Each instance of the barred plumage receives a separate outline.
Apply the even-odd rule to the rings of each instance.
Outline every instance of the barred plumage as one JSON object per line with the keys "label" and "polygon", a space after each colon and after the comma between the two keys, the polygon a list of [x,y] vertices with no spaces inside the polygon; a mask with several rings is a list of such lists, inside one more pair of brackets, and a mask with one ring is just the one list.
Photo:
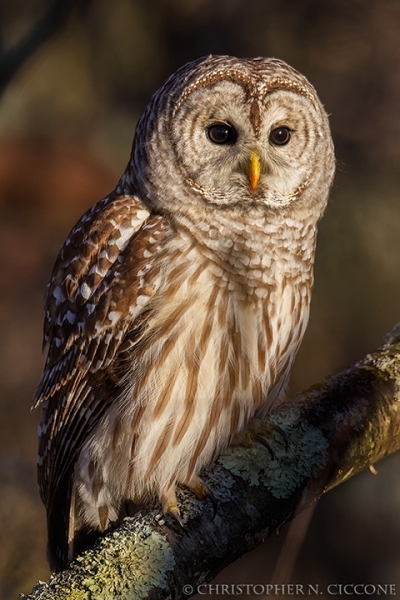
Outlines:
{"label": "barred plumage", "polygon": [[67,565],[89,531],[103,531],[121,517],[124,501],[143,502],[156,495],[165,511],[178,515],[174,486],[179,482],[198,492],[201,488],[200,472],[256,416],[264,416],[271,405],[284,396],[290,370],[308,321],[317,222],[324,210],[334,171],[334,156],[327,118],[312,86],[299,73],[278,59],[236,59],[232,57],[208,57],[183,66],[155,95],[137,126],[131,159],[114,193],[91,208],[79,221],[62,247],[47,291],[45,335],[49,355],[33,406],[42,405],[38,461],[40,493],[47,510],[50,566],[57,571]]}

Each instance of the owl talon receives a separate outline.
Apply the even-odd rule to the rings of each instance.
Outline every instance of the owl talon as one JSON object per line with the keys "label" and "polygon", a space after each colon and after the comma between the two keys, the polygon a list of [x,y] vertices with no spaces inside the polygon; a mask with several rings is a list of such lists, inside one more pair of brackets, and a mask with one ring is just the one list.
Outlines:
{"label": "owl talon", "polygon": [[183,530],[185,527],[184,523],[177,505],[170,505],[172,506],[168,507],[165,513],[171,516],[179,525]]}
{"label": "owl talon", "polygon": [[191,491],[195,494],[198,499],[202,501],[208,499],[209,499],[211,503],[213,508],[212,522],[215,518],[218,510],[218,502],[213,493],[207,485],[198,477],[194,476],[186,486]]}
{"label": "owl talon", "polygon": [[162,493],[160,497],[162,507],[164,515],[170,515],[179,525],[182,529],[185,527],[180,511],[178,507],[175,489],[175,485],[174,485]]}
{"label": "owl talon", "polygon": [[255,441],[261,443],[270,453],[272,460],[275,460],[275,454],[271,445],[266,438],[271,435],[271,432],[277,432],[281,437],[287,451],[289,447],[289,440],[284,430],[279,425],[258,419],[253,419],[249,424],[247,429],[236,434],[231,443],[234,445],[241,445],[248,448],[254,446]]}
{"label": "owl talon", "polygon": [[289,447],[289,440],[283,428],[276,424],[272,424],[270,425],[272,430],[277,432],[282,438],[284,442],[285,446],[285,450],[287,451]]}
{"label": "owl talon", "polygon": [[213,511],[212,519],[210,520],[214,521],[218,511],[218,502],[211,490],[208,490],[208,493],[209,492],[207,496],[210,501],[212,505]]}
{"label": "owl talon", "polygon": [[275,455],[271,446],[267,441],[265,438],[258,434],[253,434],[253,439],[263,445],[269,452],[271,456],[272,460],[275,460]]}

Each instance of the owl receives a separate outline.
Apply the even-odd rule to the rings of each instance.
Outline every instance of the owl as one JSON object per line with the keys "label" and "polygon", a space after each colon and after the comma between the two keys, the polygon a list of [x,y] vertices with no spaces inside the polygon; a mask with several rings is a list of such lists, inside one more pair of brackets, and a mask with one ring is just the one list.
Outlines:
{"label": "owl", "polygon": [[137,506],[158,499],[164,512],[180,520],[175,487],[183,484],[201,498],[213,495],[199,475],[244,430],[251,419],[264,417],[272,405],[284,397],[290,371],[307,325],[312,284],[317,223],[324,211],[336,164],[327,116],[314,89],[303,75],[278,59],[240,59],[228,56],[207,56],[181,67],[153,96],[136,128],[130,161],[114,191],[87,211],[71,231],[58,256],[47,291],[44,342],[49,352],[33,405],[42,409],[39,428],[38,483],[47,514],[49,564],[54,571],[62,570],[93,536],[110,528],[122,518],[127,502]]}

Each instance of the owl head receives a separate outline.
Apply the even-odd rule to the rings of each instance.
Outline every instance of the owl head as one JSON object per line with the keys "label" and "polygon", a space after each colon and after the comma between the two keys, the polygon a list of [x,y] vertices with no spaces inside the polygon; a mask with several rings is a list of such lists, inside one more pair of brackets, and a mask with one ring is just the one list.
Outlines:
{"label": "owl head", "polygon": [[296,216],[314,214],[316,221],[322,215],[334,173],[334,153],[327,115],[314,89],[304,76],[279,59],[240,59],[228,56],[209,56],[183,66],[156,92],[137,126],[130,163],[119,185],[119,192],[135,193],[151,208],[164,214],[185,215],[194,211],[232,211],[237,217],[246,212],[261,213],[270,212]]}

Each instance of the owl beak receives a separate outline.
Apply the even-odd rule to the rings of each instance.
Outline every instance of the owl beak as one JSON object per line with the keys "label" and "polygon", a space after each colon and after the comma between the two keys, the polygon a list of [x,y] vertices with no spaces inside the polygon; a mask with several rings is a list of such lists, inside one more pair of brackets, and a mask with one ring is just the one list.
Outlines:
{"label": "owl beak", "polygon": [[261,172],[261,162],[258,154],[256,150],[253,150],[251,154],[249,168],[249,174],[250,188],[253,193],[256,189],[260,178]]}

